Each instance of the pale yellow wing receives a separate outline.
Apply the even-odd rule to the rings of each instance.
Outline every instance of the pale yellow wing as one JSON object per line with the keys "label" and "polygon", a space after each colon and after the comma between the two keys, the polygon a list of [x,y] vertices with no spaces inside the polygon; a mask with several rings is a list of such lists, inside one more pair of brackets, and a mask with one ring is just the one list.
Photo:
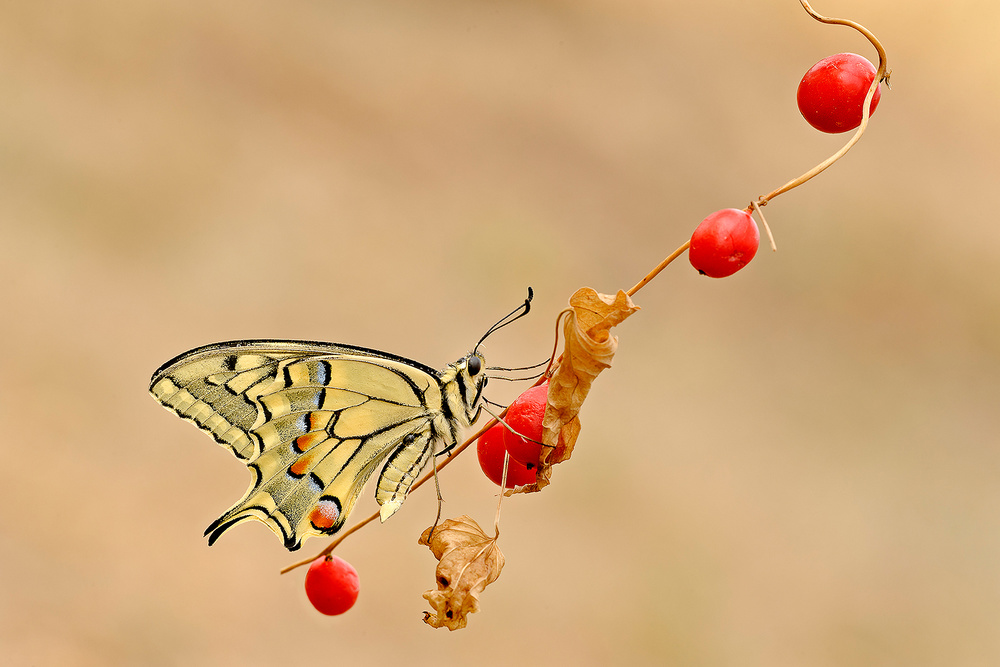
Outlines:
{"label": "pale yellow wing", "polygon": [[289,549],[297,549],[306,536],[335,533],[344,523],[365,484],[379,465],[383,465],[376,493],[384,520],[399,508],[415,478],[432,455],[442,415],[442,399],[438,373],[429,367],[395,356],[361,348],[300,341],[237,341],[198,348],[168,362],[153,375],[149,391],[162,405],[206,431],[247,465],[254,477],[245,496],[206,530],[210,544],[235,523],[257,518],[271,528]]}

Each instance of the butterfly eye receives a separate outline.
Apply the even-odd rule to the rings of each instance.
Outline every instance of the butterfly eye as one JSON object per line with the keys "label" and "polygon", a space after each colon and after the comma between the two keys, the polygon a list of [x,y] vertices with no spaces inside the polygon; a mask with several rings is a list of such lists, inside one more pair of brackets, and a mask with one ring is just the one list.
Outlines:
{"label": "butterfly eye", "polygon": [[468,361],[467,366],[469,374],[473,376],[477,375],[482,369],[482,360],[477,356],[471,356]]}

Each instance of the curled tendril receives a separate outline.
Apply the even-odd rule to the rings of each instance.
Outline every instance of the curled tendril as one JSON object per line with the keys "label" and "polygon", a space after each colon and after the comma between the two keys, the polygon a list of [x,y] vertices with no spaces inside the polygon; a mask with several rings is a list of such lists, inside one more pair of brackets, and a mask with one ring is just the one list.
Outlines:
{"label": "curled tendril", "polygon": [[806,182],[825,170],[842,157],[858,142],[866,130],[870,116],[870,105],[874,95],[882,81],[888,83],[891,72],[888,68],[886,52],[877,38],[865,27],[851,20],[823,16],[816,12],[806,0],[799,0],[803,7],[815,20],[827,24],[848,26],[862,33],[873,45],[879,55],[879,64],[874,78],[863,103],[861,123],[852,137],[842,148],[825,160],[805,173],[757,200],[745,209],[749,213],[751,209],[766,205],[768,201]]}
{"label": "curled tendril", "polygon": [[[867,28],[851,20],[826,17],[816,12],[806,0],[800,0],[801,5],[811,17],[825,24],[842,25],[850,27],[860,32],[871,42],[878,54],[879,62],[876,74],[863,103],[861,123],[855,133],[843,147],[828,158],[805,173],[766,195],[759,197],[744,209],[748,213],[756,212],[763,222],[773,250],[775,248],[773,236],[761,210],[770,200],[806,182],[828,168],[847,153],[860,139],[868,126],[871,102],[878,87],[884,80],[888,88],[891,71],[887,66],[887,55],[881,43]],[[691,244],[689,240],[666,258],[626,293],[630,297],[654,278],[668,265],[687,250]]]}

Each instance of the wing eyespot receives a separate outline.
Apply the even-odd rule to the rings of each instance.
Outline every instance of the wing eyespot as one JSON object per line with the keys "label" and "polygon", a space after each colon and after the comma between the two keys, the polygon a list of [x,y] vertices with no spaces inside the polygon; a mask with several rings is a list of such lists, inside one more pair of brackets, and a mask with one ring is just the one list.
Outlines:
{"label": "wing eyespot", "polygon": [[325,533],[332,532],[332,530],[340,518],[342,510],[340,502],[338,498],[330,496],[323,496],[316,504],[310,514],[310,523],[318,530]]}

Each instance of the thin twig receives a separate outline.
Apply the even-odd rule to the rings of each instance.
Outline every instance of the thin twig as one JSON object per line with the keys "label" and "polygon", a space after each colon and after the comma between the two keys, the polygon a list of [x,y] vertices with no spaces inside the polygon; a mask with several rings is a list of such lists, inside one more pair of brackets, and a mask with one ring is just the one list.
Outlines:
{"label": "thin twig", "polygon": [[[773,235],[760,209],[774,198],[806,182],[825,170],[841,158],[858,142],[868,126],[871,102],[881,82],[885,81],[888,87],[890,72],[887,66],[887,55],[879,40],[867,29],[856,22],[844,19],[826,17],[817,13],[806,0],[799,0],[803,7],[814,19],[827,24],[845,25],[861,32],[873,45],[879,55],[879,64],[873,81],[868,91],[863,104],[861,123],[856,132],[842,148],[825,160],[805,173],[766,195],[760,197],[744,209],[749,213],[755,209],[763,223],[773,250],[777,250]],[[631,297],[654,278],[667,266],[690,247],[690,240],[667,257],[625,294]]]}
{"label": "thin twig", "polygon": [[439,524],[441,519],[444,499],[441,490],[437,467],[436,466],[432,469],[437,501],[437,510],[434,522],[428,534],[427,542],[430,543],[433,537],[435,530]]}
{"label": "thin twig", "polygon": [[359,522],[347,530],[323,550],[319,553],[307,559],[295,563],[280,570],[280,574],[284,574],[301,566],[310,564],[317,559],[328,555],[345,539],[350,535],[369,523],[380,517],[380,512],[375,512],[374,514]]}
{"label": "thin twig", "polygon": [[848,26],[862,33],[873,45],[879,55],[879,65],[872,83],[865,98],[862,109],[862,120],[856,132],[842,148],[825,160],[805,173],[757,200],[757,205],[762,206],[775,197],[803,184],[828,168],[842,157],[858,142],[868,126],[870,115],[870,105],[875,93],[883,80],[888,81],[890,73],[887,67],[887,55],[879,40],[867,29],[861,25],[851,20],[827,17],[819,14],[812,8],[806,0],[799,0],[803,7],[814,19],[823,23]]}
{"label": "thin twig", "polygon": [[756,211],[761,220],[769,240],[772,250],[776,252],[777,249],[773,235],[764,215],[760,205],[757,201],[751,203],[752,208]]}
{"label": "thin twig", "polygon": [[494,542],[499,538],[499,529],[501,509],[506,487],[507,478],[509,469],[510,457],[509,451],[505,451],[504,458],[504,465],[500,488],[500,490],[495,517],[495,533]]}
{"label": "thin twig", "polygon": [[690,239],[667,257],[634,286],[625,293],[630,297],[633,296],[644,286],[654,278],[668,265],[687,250],[690,245]]}

